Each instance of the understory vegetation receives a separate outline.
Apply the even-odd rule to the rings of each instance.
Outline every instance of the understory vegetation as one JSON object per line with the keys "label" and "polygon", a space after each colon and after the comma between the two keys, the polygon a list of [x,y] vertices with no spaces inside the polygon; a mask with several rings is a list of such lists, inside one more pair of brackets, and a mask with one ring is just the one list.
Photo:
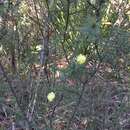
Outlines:
{"label": "understory vegetation", "polygon": [[0,0],[0,130],[130,130],[130,57],[130,0]]}

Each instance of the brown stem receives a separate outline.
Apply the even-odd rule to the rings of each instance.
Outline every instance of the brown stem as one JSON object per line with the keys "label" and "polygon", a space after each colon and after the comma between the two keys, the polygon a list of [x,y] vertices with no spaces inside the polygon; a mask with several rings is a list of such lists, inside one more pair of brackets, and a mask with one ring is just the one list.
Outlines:
{"label": "brown stem", "polygon": [[13,87],[12,83],[7,74],[5,71],[5,70],[1,62],[0,63],[0,68],[3,74],[3,75],[7,82],[13,95],[15,98],[17,104],[19,108],[19,109],[21,112],[24,118],[27,122],[30,129],[32,128],[32,123],[30,122],[29,121],[26,116],[26,114],[22,108],[22,107],[19,101],[18,100],[17,96]]}
{"label": "brown stem", "polygon": [[85,91],[86,85],[87,84],[88,84],[95,75],[96,74],[98,69],[99,69],[101,63],[100,62],[93,73],[92,73],[90,78],[88,80],[87,78],[85,82],[83,82],[82,87],[82,89],[80,93],[79,97],[76,103],[76,105],[70,118],[68,122],[66,130],[70,130],[69,129],[71,125],[71,123],[77,111],[83,97]]}

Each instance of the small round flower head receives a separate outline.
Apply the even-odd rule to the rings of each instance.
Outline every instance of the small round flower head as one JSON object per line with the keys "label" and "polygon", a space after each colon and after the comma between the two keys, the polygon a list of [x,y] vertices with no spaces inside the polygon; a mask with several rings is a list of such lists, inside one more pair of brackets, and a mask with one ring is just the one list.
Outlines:
{"label": "small round flower head", "polygon": [[79,54],[76,59],[77,63],[80,64],[84,64],[86,61],[86,56],[82,54]]}
{"label": "small round flower head", "polygon": [[54,92],[50,92],[49,94],[48,92],[47,98],[49,102],[52,102],[55,98],[55,93]]}

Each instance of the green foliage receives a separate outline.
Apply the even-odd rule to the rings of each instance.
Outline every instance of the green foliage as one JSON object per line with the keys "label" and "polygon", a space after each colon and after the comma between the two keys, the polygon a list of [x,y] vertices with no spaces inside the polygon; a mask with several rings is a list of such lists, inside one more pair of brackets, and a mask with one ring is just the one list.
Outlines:
{"label": "green foliage", "polygon": [[4,12],[5,14],[8,8],[8,2],[4,3],[4,1],[1,5],[0,3],[0,16],[4,15]]}
{"label": "green foliage", "polygon": [[[67,127],[72,130],[79,129],[91,129],[95,130],[102,129],[122,130],[126,124],[122,121],[129,119],[124,119],[124,115],[128,113],[130,107],[129,100],[129,80],[130,50],[129,15],[124,6],[127,2],[120,4],[121,0],[112,2],[103,0],[101,4],[99,0],[47,0],[49,1],[41,0],[27,1],[23,0],[16,4],[14,0],[11,6],[8,2],[0,5],[0,13],[1,17],[0,22],[0,62],[4,66],[5,72],[0,69],[0,104],[6,105],[4,113],[12,117],[13,113],[16,119],[16,123],[22,120],[27,120],[26,122],[31,124],[31,127],[38,129],[55,130],[65,129]],[[41,65],[39,61],[47,59],[46,64]],[[121,5],[122,13],[121,15],[117,10]],[[54,92],[50,97],[48,97],[49,92]],[[42,50],[45,55],[40,55]],[[6,99],[10,99],[8,103]],[[77,61],[78,55],[80,57]]]}

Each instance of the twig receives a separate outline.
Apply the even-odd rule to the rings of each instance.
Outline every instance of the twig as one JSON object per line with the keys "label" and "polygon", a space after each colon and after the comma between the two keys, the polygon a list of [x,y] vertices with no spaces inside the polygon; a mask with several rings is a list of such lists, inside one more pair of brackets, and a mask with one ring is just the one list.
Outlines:
{"label": "twig", "polygon": [[5,71],[3,66],[1,62],[0,63],[0,68],[3,74],[3,75],[7,82],[13,95],[14,95],[16,102],[19,108],[19,109],[24,117],[24,118],[27,122],[30,129],[32,128],[31,125],[31,121],[30,123],[26,116],[26,114],[22,108],[20,102],[18,100],[17,96],[13,87],[12,83],[8,77],[6,72]]}
{"label": "twig", "polygon": [[52,124],[52,120],[56,109],[60,104],[60,103],[63,99],[63,95],[62,93],[58,102],[57,102],[53,108],[52,112],[50,116],[50,127],[53,128]]}
{"label": "twig", "polygon": [[66,130],[70,130],[69,129],[71,125],[71,123],[77,111],[83,97],[85,90],[86,86],[85,88],[86,84],[88,84],[95,75],[97,72],[98,68],[99,68],[101,63],[100,62],[94,71],[89,79],[86,79],[85,83],[84,81],[82,85],[82,90],[81,91],[78,99],[75,107],[71,116],[67,125],[67,126]]}
{"label": "twig", "polygon": [[38,10],[37,9],[35,0],[33,0],[35,12],[36,13],[37,23],[39,27],[40,32],[43,39],[43,47],[41,51],[40,57],[42,68],[44,65],[44,71],[47,79],[48,85],[49,86],[50,86],[49,75],[48,77],[47,67],[47,63],[49,52],[49,25],[48,21],[49,15],[49,8],[47,0],[46,1],[47,9],[47,13],[45,17],[45,26],[44,24],[45,28],[45,35],[43,32],[43,27],[40,22],[40,20],[38,16]]}
{"label": "twig", "polygon": [[12,130],[16,130],[15,127],[15,122],[13,120],[12,125]]}
{"label": "twig", "polygon": [[67,13],[66,20],[65,31],[63,32],[65,32],[63,36],[63,42],[61,43],[62,45],[62,47],[66,60],[68,63],[69,65],[69,60],[67,56],[67,53],[65,49],[64,44],[66,40],[66,34],[68,27],[69,22],[69,18],[70,12],[69,14],[70,10],[69,12],[70,8],[70,0],[67,0],[68,5],[67,6]]}

